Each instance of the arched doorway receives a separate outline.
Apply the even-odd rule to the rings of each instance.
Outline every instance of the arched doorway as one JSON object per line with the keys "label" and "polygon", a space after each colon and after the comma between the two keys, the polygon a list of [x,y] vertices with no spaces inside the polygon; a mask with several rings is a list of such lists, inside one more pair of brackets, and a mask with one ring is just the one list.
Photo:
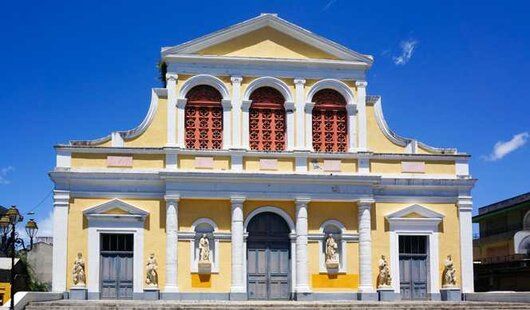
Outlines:
{"label": "arched doorway", "polygon": [[264,212],[258,214],[251,219],[247,227],[247,283],[248,299],[269,300],[285,300],[290,298],[291,257],[289,233],[290,229],[286,222],[280,215],[270,212]]}

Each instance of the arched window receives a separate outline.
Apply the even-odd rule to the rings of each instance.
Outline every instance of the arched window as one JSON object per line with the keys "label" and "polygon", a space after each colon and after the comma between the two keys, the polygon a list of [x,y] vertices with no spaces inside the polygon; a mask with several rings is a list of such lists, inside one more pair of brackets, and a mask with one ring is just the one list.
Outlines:
{"label": "arched window", "polygon": [[221,103],[222,97],[218,90],[211,86],[207,85],[200,85],[192,88],[186,95],[187,101],[185,109],[185,142],[187,148],[196,149],[221,149],[222,145],[223,127],[223,111]]}
{"label": "arched window", "polygon": [[348,147],[347,142],[347,119],[346,100],[341,94],[334,90],[330,89],[322,89],[313,95],[313,102],[315,102],[312,114],[312,137],[314,150],[320,152],[346,152]]}
{"label": "arched window", "polygon": [[285,100],[281,93],[277,90],[271,87],[261,87],[252,92],[249,98],[252,102],[249,111],[249,131],[250,147],[252,150],[267,151],[280,151],[284,150],[286,141],[285,134],[286,128],[284,104]]}

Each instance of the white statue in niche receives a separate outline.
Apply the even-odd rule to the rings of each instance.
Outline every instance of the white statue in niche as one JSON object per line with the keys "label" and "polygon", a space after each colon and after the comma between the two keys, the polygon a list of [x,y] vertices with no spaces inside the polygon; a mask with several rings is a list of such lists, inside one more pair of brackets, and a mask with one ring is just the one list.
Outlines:
{"label": "white statue in niche", "polygon": [[442,287],[455,287],[456,285],[455,272],[454,263],[453,263],[451,255],[448,255],[444,263],[444,269],[442,275]]}
{"label": "white statue in niche", "polygon": [[158,277],[157,270],[158,266],[155,257],[154,253],[151,253],[147,261],[146,270],[146,284],[151,287],[157,287],[158,285]]}
{"label": "white statue in niche", "polygon": [[381,258],[379,261],[379,273],[377,281],[378,287],[379,288],[390,287],[392,284],[392,280],[389,267],[385,256],[381,254]]}
{"label": "white statue in niche", "polygon": [[326,240],[325,249],[325,257],[326,267],[330,269],[337,269],[339,265],[339,255],[337,251],[338,247],[338,245],[335,240],[332,234],[330,233],[327,238]]}
{"label": "white statue in niche", "polygon": [[73,277],[73,282],[74,286],[84,286],[86,285],[85,264],[81,251],[77,254],[77,258],[74,262],[73,270],[72,273]]}
{"label": "white statue in niche", "polygon": [[209,239],[208,239],[206,234],[202,234],[202,237],[200,238],[199,245],[199,261],[202,262],[210,262],[210,252]]}

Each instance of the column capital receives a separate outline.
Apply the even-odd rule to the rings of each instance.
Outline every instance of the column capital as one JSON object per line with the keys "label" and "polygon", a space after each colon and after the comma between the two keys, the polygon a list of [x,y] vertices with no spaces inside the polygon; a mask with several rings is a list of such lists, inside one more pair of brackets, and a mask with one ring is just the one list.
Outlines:
{"label": "column capital", "polygon": [[166,73],[166,81],[175,81],[175,83],[178,79],[178,74],[172,73]]}
{"label": "column capital", "polygon": [[54,207],[68,207],[69,205],[70,195],[70,191],[62,190],[53,190]]}
{"label": "column capital", "polygon": [[299,78],[295,78],[294,80],[294,84],[298,86],[299,85],[303,85],[301,86],[305,85],[306,81],[305,79]]}
{"label": "column capital", "polygon": [[246,197],[244,196],[232,196],[231,195],[230,200],[233,205],[239,205],[244,203],[246,199]]}
{"label": "column capital", "polygon": [[375,203],[375,200],[372,198],[367,197],[365,198],[360,198],[358,201],[358,205],[361,207],[369,208],[370,207]]}
{"label": "column capital", "polygon": [[181,197],[180,196],[179,194],[168,194],[164,196],[164,198],[166,201],[167,202],[179,202]]}
{"label": "column capital", "polygon": [[457,201],[457,205],[459,209],[459,211],[471,211],[473,207],[472,197],[470,196],[459,196]]}
{"label": "column capital", "polygon": [[295,203],[297,207],[306,206],[307,208],[307,204],[311,201],[311,198],[309,197],[296,197],[295,199]]}
{"label": "column capital", "polygon": [[357,87],[362,88],[366,88],[368,83],[366,82],[368,81],[359,80],[357,81],[355,81],[356,88]]}
{"label": "column capital", "polygon": [[233,84],[240,84],[242,81],[243,77],[241,76],[231,76],[230,79]]}

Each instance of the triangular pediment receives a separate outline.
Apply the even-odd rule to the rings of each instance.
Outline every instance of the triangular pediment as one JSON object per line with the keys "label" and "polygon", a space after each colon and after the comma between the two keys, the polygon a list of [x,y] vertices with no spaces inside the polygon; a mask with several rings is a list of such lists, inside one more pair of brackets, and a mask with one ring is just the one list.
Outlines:
{"label": "triangular pediment", "polygon": [[124,215],[137,216],[144,217],[148,215],[148,212],[143,210],[128,203],[122,201],[118,199],[114,199],[107,202],[97,205],[86,210],[85,209],[83,213],[88,216],[95,215]]}
{"label": "triangular pediment", "polygon": [[386,218],[390,220],[393,219],[418,218],[439,219],[443,219],[444,215],[417,204],[415,204],[390,214],[386,215]]}
{"label": "triangular pediment", "polygon": [[275,14],[262,14],[262,15],[201,37],[174,47],[166,47],[162,49],[162,56],[175,55],[187,55],[191,54],[214,56],[294,59],[315,59],[352,61],[364,63],[369,66],[373,61],[372,56],[361,54],[320,36],[280,18]]}

